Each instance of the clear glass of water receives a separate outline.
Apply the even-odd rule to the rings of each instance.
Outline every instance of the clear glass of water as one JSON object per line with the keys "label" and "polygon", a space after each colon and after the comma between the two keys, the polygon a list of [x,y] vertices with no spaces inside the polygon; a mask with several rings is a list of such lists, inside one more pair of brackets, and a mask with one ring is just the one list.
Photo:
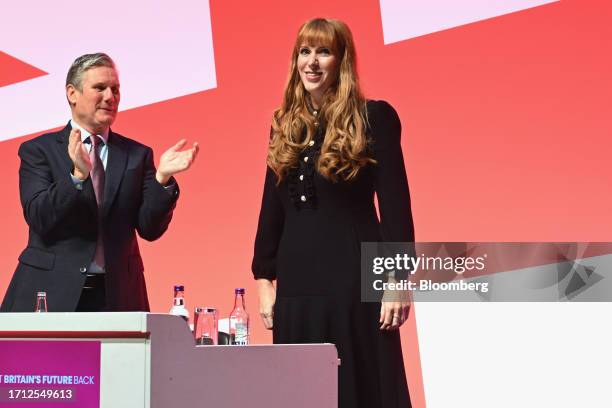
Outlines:
{"label": "clear glass of water", "polygon": [[217,309],[210,307],[196,307],[194,315],[195,321],[194,334],[196,345],[218,345],[218,314]]}

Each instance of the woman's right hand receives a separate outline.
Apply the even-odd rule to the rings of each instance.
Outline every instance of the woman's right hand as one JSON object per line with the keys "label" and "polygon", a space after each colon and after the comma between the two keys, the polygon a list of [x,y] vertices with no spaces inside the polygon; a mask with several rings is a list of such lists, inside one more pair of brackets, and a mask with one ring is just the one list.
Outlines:
{"label": "woman's right hand", "polygon": [[273,328],[273,310],[275,302],[276,296],[276,291],[273,282],[267,279],[258,279],[257,281],[259,301],[259,312],[265,327],[270,330]]}

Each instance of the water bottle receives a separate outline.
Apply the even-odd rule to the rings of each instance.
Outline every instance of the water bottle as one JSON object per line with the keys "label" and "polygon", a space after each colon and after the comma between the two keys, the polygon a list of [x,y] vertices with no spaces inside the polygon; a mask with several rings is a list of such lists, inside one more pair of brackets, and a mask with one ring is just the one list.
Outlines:
{"label": "water bottle", "polygon": [[37,297],[35,313],[42,313],[47,312],[46,292],[37,292]]}
{"label": "water bottle", "polygon": [[185,305],[184,294],[184,285],[174,285],[174,296],[173,305],[169,312],[169,314],[173,315],[180,316],[188,322],[189,320],[189,313]]}
{"label": "water bottle", "polygon": [[244,288],[235,288],[235,296],[234,307],[230,315],[229,324],[230,344],[235,345],[247,345],[249,341],[249,317],[246,311],[244,298],[245,290]]}

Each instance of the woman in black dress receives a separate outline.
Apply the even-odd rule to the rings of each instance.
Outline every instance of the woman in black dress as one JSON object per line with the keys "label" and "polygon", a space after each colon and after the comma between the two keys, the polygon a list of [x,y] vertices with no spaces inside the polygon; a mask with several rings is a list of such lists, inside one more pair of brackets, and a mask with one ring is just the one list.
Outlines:
{"label": "woman in black dress", "polygon": [[[339,407],[344,408],[405,408],[410,406],[398,328],[408,318],[409,304],[406,300],[372,303],[362,302],[360,296],[360,242],[373,241],[412,242],[414,235],[408,186],[400,143],[401,126],[396,111],[385,101],[366,101],[360,92],[352,34],[345,24],[336,20],[312,19],[300,28],[292,55],[289,78],[281,107],[274,113],[267,162],[267,170],[252,267],[258,286],[261,316],[266,327],[273,330],[274,343],[335,343],[342,363],[339,368]],[[381,220],[377,216],[374,200],[376,194]]]}

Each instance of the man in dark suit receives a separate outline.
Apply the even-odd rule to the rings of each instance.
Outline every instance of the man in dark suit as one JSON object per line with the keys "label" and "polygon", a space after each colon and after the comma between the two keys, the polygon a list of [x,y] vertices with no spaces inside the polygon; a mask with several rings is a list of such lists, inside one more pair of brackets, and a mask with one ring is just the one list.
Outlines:
{"label": "man in dark suit", "polygon": [[149,311],[149,306],[136,232],[149,242],[158,239],[168,228],[180,189],[172,175],[190,168],[198,152],[197,142],[189,149],[181,150],[186,143],[183,139],[163,154],[156,170],[151,148],[113,132],[109,128],[116,118],[120,97],[120,84],[114,61],[105,53],[83,55],[76,59],[67,74],[66,95],[71,108],[72,119],[62,131],[45,134],[25,142],[20,147],[20,195],[24,216],[29,227],[28,245],[19,257],[19,262],[0,309],[6,312],[34,312],[37,291],[46,291],[48,310],[54,312],[83,311]]}

